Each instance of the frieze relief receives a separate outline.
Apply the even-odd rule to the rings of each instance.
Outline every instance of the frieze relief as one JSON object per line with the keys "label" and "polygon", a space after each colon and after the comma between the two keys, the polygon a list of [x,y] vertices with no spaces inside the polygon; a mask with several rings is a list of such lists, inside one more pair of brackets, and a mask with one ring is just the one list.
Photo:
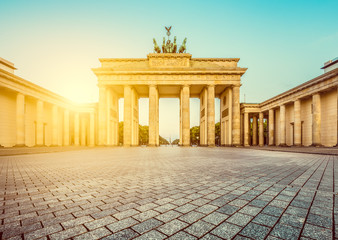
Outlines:
{"label": "frieze relief", "polygon": [[143,74],[141,75],[103,75],[99,76],[99,81],[144,81],[146,85],[147,80],[148,81],[202,81],[240,81],[240,76],[238,75],[194,75],[196,74],[190,75],[174,75],[170,74],[164,75],[147,75]]}

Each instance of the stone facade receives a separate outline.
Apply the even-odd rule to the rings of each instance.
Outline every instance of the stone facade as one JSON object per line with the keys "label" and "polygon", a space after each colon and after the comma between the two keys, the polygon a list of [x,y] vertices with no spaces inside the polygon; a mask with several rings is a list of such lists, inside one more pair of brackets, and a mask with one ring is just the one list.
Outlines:
{"label": "stone facade", "polygon": [[[252,129],[257,128],[257,124],[253,119],[259,117],[259,145],[296,146],[324,146],[329,147],[336,146],[338,142],[338,69],[335,68],[315,78],[296,87],[274,97],[259,104],[241,104],[241,117],[243,120],[242,135],[244,138],[244,145],[249,145],[254,134],[250,134],[250,128],[244,128],[252,122]],[[263,129],[263,121],[267,121],[267,128]]]}
{"label": "stone facade", "polygon": [[[119,98],[124,98],[124,146],[139,146],[138,128],[139,124],[139,113],[138,98],[143,97],[149,98],[149,146],[159,146],[159,98],[164,97],[180,98],[180,146],[190,146],[190,113],[189,98],[200,98],[200,146],[215,146],[215,111],[214,98],[220,98],[221,145],[226,146],[250,145],[307,146],[337,146],[338,130],[338,68],[327,70],[324,74],[259,104],[240,103],[240,95],[241,77],[248,69],[237,67],[239,58],[194,58],[189,54],[158,54],[149,54],[145,59],[100,59],[101,67],[93,69],[98,79],[99,102],[90,104],[76,104],[58,95],[19,77],[14,74],[15,67],[13,63],[0,58],[0,146],[10,147],[15,146],[115,146],[119,145]],[[326,65],[331,68],[333,62]]]}
{"label": "stone facade", "polygon": [[100,59],[101,67],[93,70],[97,77],[100,90],[99,111],[99,145],[108,145],[108,135],[113,135],[115,139],[119,131],[107,130],[107,123],[116,118],[107,113],[112,112],[118,112],[117,108],[112,107],[105,92],[114,92],[118,98],[124,98],[124,146],[131,146],[138,145],[138,131],[138,107],[132,107],[137,106],[138,98],[143,97],[149,97],[149,146],[159,146],[159,98],[164,97],[180,98],[180,146],[190,146],[190,98],[200,98],[200,144],[204,146],[215,146],[215,97],[226,99],[221,108],[224,113],[221,124],[222,132],[222,145],[240,145],[240,120],[239,89],[241,85],[241,77],[248,69],[237,67],[238,58],[192,58],[190,54],[181,53],[181,54],[157,53],[159,54],[149,54],[145,59]]}

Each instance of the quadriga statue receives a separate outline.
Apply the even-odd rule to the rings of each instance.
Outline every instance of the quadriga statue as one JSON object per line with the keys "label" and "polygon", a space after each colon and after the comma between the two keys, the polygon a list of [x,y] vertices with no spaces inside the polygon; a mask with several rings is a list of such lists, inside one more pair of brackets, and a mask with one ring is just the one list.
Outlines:
{"label": "quadriga statue", "polygon": [[179,49],[179,53],[184,53],[186,50],[186,46],[187,38],[185,38],[182,44]]}
{"label": "quadriga statue", "polygon": [[161,50],[157,44],[156,40],[155,39],[154,37],[153,39],[154,47],[154,51],[158,53],[162,52],[161,51]]}

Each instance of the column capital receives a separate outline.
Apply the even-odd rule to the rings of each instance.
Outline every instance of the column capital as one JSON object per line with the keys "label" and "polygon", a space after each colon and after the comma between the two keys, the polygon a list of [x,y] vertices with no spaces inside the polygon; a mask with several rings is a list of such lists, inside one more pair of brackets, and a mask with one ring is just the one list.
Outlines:
{"label": "column capital", "polygon": [[191,85],[189,84],[184,84],[180,86],[182,87],[180,88],[189,87],[189,89]]}

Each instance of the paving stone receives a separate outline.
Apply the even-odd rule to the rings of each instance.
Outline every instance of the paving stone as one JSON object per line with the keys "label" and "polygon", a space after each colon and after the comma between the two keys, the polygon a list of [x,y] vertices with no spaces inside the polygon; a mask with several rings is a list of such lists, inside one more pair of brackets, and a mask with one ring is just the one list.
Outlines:
{"label": "paving stone", "polygon": [[101,240],[127,240],[132,239],[140,235],[131,229],[125,229],[121,231],[106,237]]}
{"label": "paving stone", "polygon": [[107,228],[113,232],[114,233],[126,228],[130,227],[139,223],[138,221],[130,217],[111,224],[107,225]]}
{"label": "paving stone", "polygon": [[220,238],[212,234],[209,233],[207,234],[202,238],[200,239],[203,240],[220,240],[223,238]]}
{"label": "paving stone", "polygon": [[191,211],[197,208],[198,207],[192,204],[188,203],[175,209],[177,211],[182,213],[186,213]]}
{"label": "paving stone", "polygon": [[156,219],[152,218],[135,225],[132,227],[131,228],[140,234],[142,234],[161,225],[164,223]]}
{"label": "paving stone", "polygon": [[229,239],[233,238],[242,228],[238,226],[226,222],[221,224],[213,230],[212,229],[211,233],[217,236],[222,238]]}
{"label": "paving stone", "polygon": [[174,210],[170,210],[172,211],[169,211],[160,215],[156,216],[155,218],[163,222],[165,222],[165,223],[170,221],[176,218],[177,218],[182,215],[182,214]]}
{"label": "paving stone", "polygon": [[330,217],[321,216],[313,214],[309,214],[306,220],[306,222],[311,224],[314,225],[331,229],[333,224],[332,223],[332,216]]}
{"label": "paving stone", "polygon": [[39,238],[55,233],[63,230],[61,226],[61,225],[57,224],[59,225],[54,225],[50,226],[37,230],[28,233],[24,235],[25,239],[35,239]]}
{"label": "paving stone", "polygon": [[205,222],[201,220],[191,225],[187,228],[186,227],[185,231],[192,235],[196,236],[196,237],[200,238],[207,233],[212,229],[215,227],[215,226],[209,223]]}
{"label": "paving stone", "polygon": [[242,213],[253,216],[255,216],[260,212],[263,210],[260,208],[255,207],[251,206],[246,206],[239,211],[241,213]]}
{"label": "paving stone", "polygon": [[223,213],[229,215],[231,215],[236,212],[239,208],[239,207],[234,206],[230,205],[226,205],[222,207],[217,210],[217,212]]}
{"label": "paving stone", "polygon": [[252,238],[256,240],[265,239],[270,230],[270,228],[253,223],[249,223],[240,233],[241,235],[246,236]]}
{"label": "paving stone", "polygon": [[136,238],[133,239],[137,240],[161,240],[167,238],[167,236],[155,230],[153,230],[151,231],[146,233]]}
{"label": "paving stone", "polygon": [[90,230],[91,230],[102,227],[108,225],[117,221],[116,219],[110,216],[106,216],[106,217],[92,221],[85,223],[84,222],[85,227],[89,229]]}
{"label": "paving stone", "polygon": [[103,227],[101,227],[89,232],[85,233],[73,238],[74,240],[93,239],[99,239],[112,234],[107,228]]}
{"label": "paving stone", "polygon": [[114,214],[113,216],[119,220],[135,215],[140,213],[140,212],[134,209],[130,209],[128,210]]}
{"label": "paving stone", "polygon": [[217,212],[214,212],[210,214],[203,218],[203,220],[212,224],[217,225],[224,221],[225,220],[229,217],[228,215]]}
{"label": "paving stone", "polygon": [[295,227],[302,228],[302,227],[304,224],[305,218],[302,218],[295,215],[285,214],[283,214],[280,220],[281,223],[287,225],[289,225]]}
{"label": "paving stone", "polygon": [[62,239],[68,239],[81,234],[87,232],[87,230],[84,226],[80,225],[72,228],[71,228],[55,233],[51,235],[49,235],[49,239],[53,240]]}
{"label": "paving stone", "polygon": [[278,218],[273,216],[268,215],[261,213],[255,217],[252,221],[255,223],[261,224],[269,227],[275,226],[274,225],[278,220]]}
{"label": "paving stone", "polygon": [[64,222],[61,223],[61,224],[64,228],[65,229],[72,228],[76,226],[81,225],[83,224],[94,220],[92,217],[88,216],[84,216],[82,217],[81,217],[74,219]]}
{"label": "paving stone", "polygon": [[262,213],[270,215],[277,217],[281,216],[284,210],[283,208],[280,208],[268,205],[269,206],[267,206],[263,209]]}
{"label": "paving stone", "polygon": [[181,220],[191,224],[192,223],[193,223],[202,218],[206,215],[195,211],[192,211],[178,218]]}
{"label": "paving stone", "polygon": [[173,235],[169,238],[167,239],[172,240],[183,240],[181,239],[188,240],[193,240],[197,239],[197,238],[183,231],[181,231]]}
{"label": "paving stone", "polygon": [[273,229],[271,233],[271,235],[284,239],[298,239],[299,235],[300,235],[301,229],[300,228],[296,228],[291,226],[281,224],[277,224]]}
{"label": "paving stone", "polygon": [[156,229],[163,233],[167,235],[168,236],[170,236],[174,234],[179,231],[188,226],[188,224],[183,222],[176,219],[159,227]]}
{"label": "paving stone", "polygon": [[333,230],[324,228],[309,224],[305,224],[303,232],[302,231],[302,236],[303,236],[315,239],[331,239],[332,235],[332,231]]}
{"label": "paving stone", "polygon": [[250,222],[253,217],[251,216],[239,213],[235,213],[235,214],[231,216],[231,217],[226,220],[227,222],[238,225],[239,226],[244,226],[248,223]]}
{"label": "paving stone", "polygon": [[157,212],[153,210],[149,210],[144,212],[143,212],[139,214],[133,216],[133,218],[134,218],[139,221],[141,222],[156,216],[160,214],[160,213]]}

